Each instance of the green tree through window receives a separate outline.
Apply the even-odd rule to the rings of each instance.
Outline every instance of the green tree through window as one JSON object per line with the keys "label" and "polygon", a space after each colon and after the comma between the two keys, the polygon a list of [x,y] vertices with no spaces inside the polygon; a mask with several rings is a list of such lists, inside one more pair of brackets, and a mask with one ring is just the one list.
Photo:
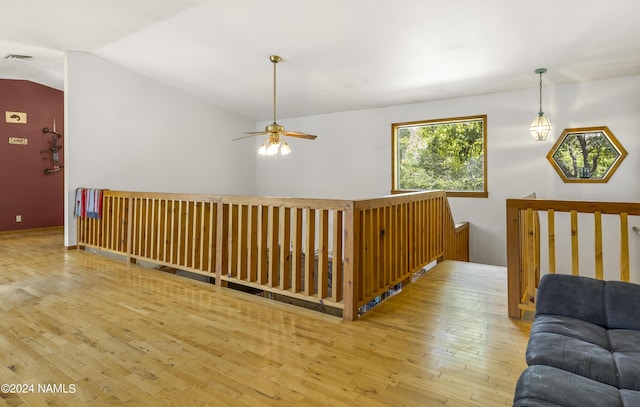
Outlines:
{"label": "green tree through window", "polygon": [[547,157],[564,182],[607,182],[628,153],[606,126],[585,128],[565,129],[552,148]]}
{"label": "green tree through window", "polygon": [[433,190],[446,190],[450,196],[487,196],[486,163],[486,116],[467,117],[404,123],[396,123],[392,124],[393,142],[393,190],[398,191]]}

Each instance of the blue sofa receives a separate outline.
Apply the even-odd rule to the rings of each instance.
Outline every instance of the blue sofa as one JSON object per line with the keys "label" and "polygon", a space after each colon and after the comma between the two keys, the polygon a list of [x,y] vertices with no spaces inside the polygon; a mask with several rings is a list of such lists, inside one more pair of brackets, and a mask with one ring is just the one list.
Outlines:
{"label": "blue sofa", "polygon": [[514,406],[575,406],[579,407],[640,406],[640,285],[616,281],[603,281],[585,277],[549,273],[541,278],[536,299],[536,311],[526,352],[526,359],[529,366],[520,376],[515,391]]}

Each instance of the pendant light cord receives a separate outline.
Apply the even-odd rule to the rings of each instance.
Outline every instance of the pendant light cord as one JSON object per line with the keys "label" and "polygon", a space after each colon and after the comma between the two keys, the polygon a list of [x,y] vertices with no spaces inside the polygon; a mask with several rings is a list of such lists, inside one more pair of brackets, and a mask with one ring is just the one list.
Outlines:
{"label": "pendant light cord", "polygon": [[540,115],[544,114],[542,112],[542,72],[538,75],[540,76],[539,85],[539,115]]}

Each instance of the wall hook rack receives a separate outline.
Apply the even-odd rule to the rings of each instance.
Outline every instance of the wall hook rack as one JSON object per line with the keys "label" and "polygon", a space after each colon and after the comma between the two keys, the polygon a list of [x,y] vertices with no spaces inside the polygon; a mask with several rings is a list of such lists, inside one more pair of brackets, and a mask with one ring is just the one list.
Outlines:
{"label": "wall hook rack", "polygon": [[[49,148],[42,150],[41,149],[41,153],[46,153],[51,155],[52,167],[44,170],[45,174],[49,174],[61,171],[63,167],[60,162],[59,157],[59,151],[63,146],[58,144],[58,139],[63,138],[62,134],[59,133],[46,127],[44,127],[42,131],[46,134],[52,134]],[[54,128],[55,126],[55,120],[54,122]]]}
{"label": "wall hook rack", "polygon": [[52,130],[46,127],[43,128],[43,133],[51,133],[60,138],[64,136],[63,135],[59,133],[54,130]]}

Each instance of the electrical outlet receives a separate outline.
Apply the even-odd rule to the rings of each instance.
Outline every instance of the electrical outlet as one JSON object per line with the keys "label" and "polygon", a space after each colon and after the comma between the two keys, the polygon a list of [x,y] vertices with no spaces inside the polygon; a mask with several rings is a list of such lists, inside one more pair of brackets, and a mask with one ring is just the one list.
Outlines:
{"label": "electrical outlet", "polygon": [[22,220],[22,216],[20,215],[16,215],[16,222],[21,222]]}

